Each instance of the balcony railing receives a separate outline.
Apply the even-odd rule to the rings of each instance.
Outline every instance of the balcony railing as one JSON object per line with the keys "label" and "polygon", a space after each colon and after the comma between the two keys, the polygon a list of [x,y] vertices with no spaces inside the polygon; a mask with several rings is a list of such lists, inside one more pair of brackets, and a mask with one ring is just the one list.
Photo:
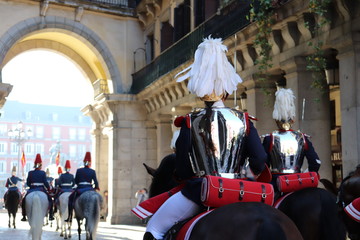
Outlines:
{"label": "balcony railing", "polygon": [[[199,26],[192,32],[187,35],[166,50],[149,64],[147,66],[133,74],[133,82],[130,93],[136,94],[138,93],[160,77],[171,71],[180,65],[183,64],[192,58],[195,51],[202,40],[210,35],[214,38],[220,38],[225,39],[239,31],[251,23],[250,22],[247,17],[251,7],[247,4],[241,4],[233,10],[213,16],[213,17]],[[238,2],[245,2],[242,0],[238,0]]]}
{"label": "balcony railing", "polygon": [[89,4],[100,5],[103,7],[128,7],[132,8],[136,7],[136,0],[77,0],[77,2],[79,2]]}

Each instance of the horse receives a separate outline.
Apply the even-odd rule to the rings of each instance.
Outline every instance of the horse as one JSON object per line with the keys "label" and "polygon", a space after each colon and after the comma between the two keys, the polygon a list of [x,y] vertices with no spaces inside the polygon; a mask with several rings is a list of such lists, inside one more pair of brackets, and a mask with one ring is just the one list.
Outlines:
{"label": "horse", "polygon": [[[287,197],[278,205],[278,209],[290,218],[295,224],[299,230],[304,240],[346,240],[346,230],[344,225],[338,212],[338,207],[336,204],[336,196],[332,193],[321,188],[306,188],[301,190],[294,192]],[[161,162],[158,169],[154,169],[144,164],[143,164],[149,174],[153,176],[153,180],[150,186],[149,198],[162,192],[167,191],[177,184],[173,177],[175,158],[165,157]],[[160,183],[168,183],[166,184],[158,184]]]}
{"label": "horse", "polygon": [[64,239],[72,238],[71,237],[71,221],[69,222],[65,222],[65,218],[66,220],[68,217],[68,203],[71,192],[64,192],[58,197],[58,201],[57,205],[58,209],[56,216],[57,224],[57,230],[60,229],[60,237],[64,237]]}
{"label": "horse", "polygon": [[341,210],[341,215],[346,227],[348,233],[348,237],[352,240],[360,240],[360,223],[355,221],[351,218],[345,213],[344,208],[354,200],[360,197],[360,165],[358,165],[355,171],[351,172],[348,176],[343,179],[340,185],[338,195],[338,203]]}
{"label": "horse", "polygon": [[9,220],[8,223],[8,227],[11,228],[11,215],[12,217],[12,223],[14,230],[16,227],[16,223],[15,223],[17,211],[18,211],[19,204],[21,199],[18,191],[9,190],[7,193],[6,201],[5,205],[7,209],[8,213]]}
{"label": "horse", "polygon": [[339,213],[339,209],[336,202],[336,195],[322,188],[309,187],[311,188],[305,188],[294,192],[290,194],[279,204],[278,209],[287,215],[295,223],[305,240],[346,240],[346,229]]}
{"label": "horse", "polygon": [[83,219],[87,220],[86,221],[85,226],[86,236],[86,240],[91,240],[96,239],[96,233],[98,224],[100,220],[100,213],[103,203],[103,198],[98,192],[90,190],[83,193],[76,199],[74,208],[75,212],[75,216],[77,220],[78,226],[78,232],[79,240],[81,239],[81,224]]}
{"label": "horse", "polygon": [[[190,234],[189,240],[207,239],[208,240],[233,239],[244,240],[299,240],[303,239],[295,224],[282,212],[270,206],[260,202],[239,202],[223,206],[212,211],[207,214],[198,221],[196,223]],[[154,169],[144,164],[147,171],[153,177],[149,193],[151,198],[164,191],[163,186],[166,185],[170,187],[169,183],[162,181],[171,179],[168,174],[170,169],[167,167],[172,165],[171,159],[166,160],[164,159],[158,168]],[[168,235],[163,239],[174,239]]]}
{"label": "horse", "polygon": [[25,205],[26,203],[26,210],[30,227],[29,235],[31,235],[32,239],[35,240],[40,240],[41,238],[42,232],[42,228],[44,221],[44,219],[48,211],[49,204],[47,194],[41,191],[33,191],[27,195]]}

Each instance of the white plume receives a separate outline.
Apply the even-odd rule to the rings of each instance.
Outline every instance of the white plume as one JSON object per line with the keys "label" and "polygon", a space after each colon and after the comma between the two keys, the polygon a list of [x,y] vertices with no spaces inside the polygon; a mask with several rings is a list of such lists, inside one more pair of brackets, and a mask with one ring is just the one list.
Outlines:
{"label": "white plume", "polygon": [[204,97],[205,95],[209,95],[215,92],[215,95],[219,96],[226,92],[230,94],[237,89],[237,85],[242,82],[242,80],[228,60],[225,53],[227,51],[227,47],[222,44],[221,38],[212,39],[210,35],[209,37],[204,39],[202,43],[198,47],[195,53],[193,64],[188,67],[177,74],[176,73],[177,83],[189,78],[189,81],[187,87],[190,92],[197,95],[199,97]]}
{"label": "white plume", "polygon": [[276,99],[275,100],[273,115],[273,119],[280,121],[283,120],[287,121],[290,119],[294,119],[296,114],[295,113],[296,109],[295,108],[295,102],[294,104],[295,97],[292,90],[291,89],[287,89],[281,88],[275,94]]}

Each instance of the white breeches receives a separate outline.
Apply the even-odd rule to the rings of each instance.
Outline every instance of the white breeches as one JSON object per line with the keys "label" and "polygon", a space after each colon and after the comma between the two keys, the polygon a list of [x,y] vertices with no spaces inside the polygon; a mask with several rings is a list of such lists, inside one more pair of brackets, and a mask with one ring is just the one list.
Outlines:
{"label": "white breeches", "polygon": [[195,215],[200,212],[200,207],[195,203],[187,198],[180,192],[178,192],[172,196],[166,201],[162,205],[155,213],[150,219],[147,225],[146,232],[151,232],[153,236],[157,239],[162,239],[165,233],[176,223],[183,220]]}

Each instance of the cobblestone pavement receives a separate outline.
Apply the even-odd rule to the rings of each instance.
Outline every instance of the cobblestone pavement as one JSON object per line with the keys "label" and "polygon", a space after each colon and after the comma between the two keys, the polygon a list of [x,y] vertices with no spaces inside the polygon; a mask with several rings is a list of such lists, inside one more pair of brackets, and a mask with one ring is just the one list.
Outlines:
{"label": "cobblestone pavement", "polygon": [[[105,222],[100,222],[97,232],[96,240],[111,240],[115,239],[124,240],[141,240],[145,231],[145,227],[140,225],[139,226],[123,225],[111,225]],[[32,239],[28,236],[28,232],[30,228],[28,222],[21,222],[21,213],[20,208],[16,218],[16,229],[8,228],[8,217],[6,209],[0,209],[0,240],[21,240]],[[64,239],[60,235],[60,233],[55,231],[56,228],[54,220],[52,227],[49,225],[43,227],[43,231],[42,240],[49,240]],[[72,240],[78,240],[77,229],[77,224],[76,219],[72,226]],[[82,231],[81,238],[83,240],[85,240],[85,233],[86,232]]]}

